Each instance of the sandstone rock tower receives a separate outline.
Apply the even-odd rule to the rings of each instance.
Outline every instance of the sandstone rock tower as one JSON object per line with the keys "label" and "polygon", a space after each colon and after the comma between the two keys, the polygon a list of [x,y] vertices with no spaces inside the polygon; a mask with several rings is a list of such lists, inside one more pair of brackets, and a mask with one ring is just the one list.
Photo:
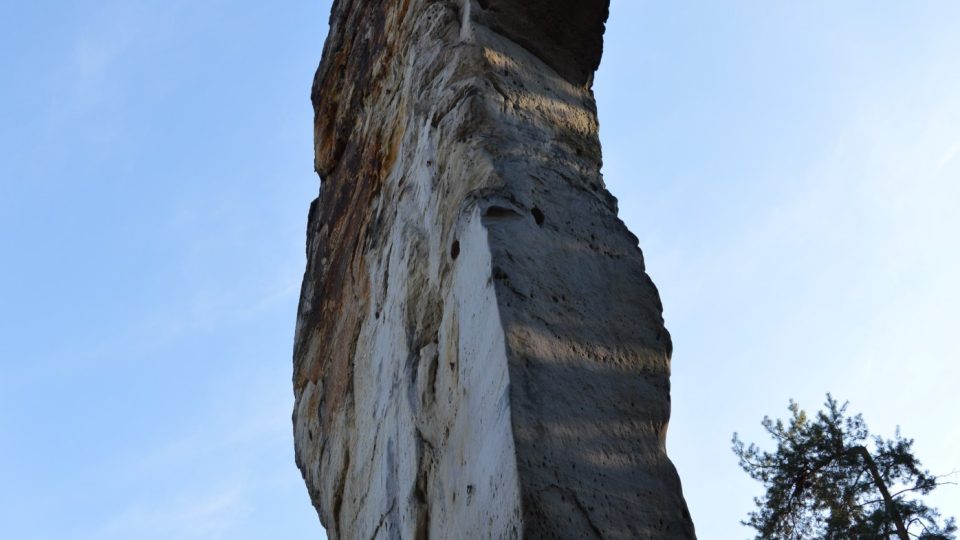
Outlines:
{"label": "sandstone rock tower", "polygon": [[637,240],[617,217],[616,200],[604,189],[592,77],[599,64],[609,0],[335,0],[321,65],[314,83],[316,169],[323,181],[309,214],[306,269],[299,308],[294,357],[296,458],[330,539],[602,538],[689,539],[695,536],[679,480],[663,446],[670,409],[669,386],[670,337],[663,325],[659,295],[646,273]]}

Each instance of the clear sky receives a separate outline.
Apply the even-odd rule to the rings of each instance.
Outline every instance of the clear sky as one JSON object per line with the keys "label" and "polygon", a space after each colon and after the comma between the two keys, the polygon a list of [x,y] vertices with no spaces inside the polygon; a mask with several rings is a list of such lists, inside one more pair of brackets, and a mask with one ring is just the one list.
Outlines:
{"label": "clear sky", "polygon": [[[36,0],[0,3],[0,396],[0,537],[28,540],[241,540],[324,537],[293,462],[290,428],[292,335],[300,279],[307,206],[318,189],[312,169],[309,87],[326,31],[329,1],[173,0]],[[828,391],[851,402],[875,431],[890,435],[897,424],[916,441],[917,454],[935,473],[960,469],[960,240],[960,3],[951,0],[662,2],[613,0],[604,61],[596,80],[607,185],[620,200],[622,217],[640,239],[674,339],[673,416],[668,443],[701,538],[735,539],[750,536],[739,524],[760,489],[739,470],[729,444],[733,431],[758,441],[763,414],[783,415],[789,397],[815,409]],[[947,514],[960,515],[960,488],[947,486],[932,500]]]}

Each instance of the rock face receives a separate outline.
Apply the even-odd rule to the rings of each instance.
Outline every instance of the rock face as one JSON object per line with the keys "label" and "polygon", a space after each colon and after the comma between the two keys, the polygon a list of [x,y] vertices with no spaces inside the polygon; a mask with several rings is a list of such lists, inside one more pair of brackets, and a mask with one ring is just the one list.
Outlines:
{"label": "rock face", "polygon": [[637,240],[617,217],[616,201],[603,186],[595,104],[590,85],[600,59],[607,0],[337,0],[314,89],[316,166],[323,182],[309,213],[307,259],[295,339],[295,436],[297,461],[329,538],[695,538],[679,479],[664,450],[669,411],[670,336],[663,326],[659,296],[647,274]]}

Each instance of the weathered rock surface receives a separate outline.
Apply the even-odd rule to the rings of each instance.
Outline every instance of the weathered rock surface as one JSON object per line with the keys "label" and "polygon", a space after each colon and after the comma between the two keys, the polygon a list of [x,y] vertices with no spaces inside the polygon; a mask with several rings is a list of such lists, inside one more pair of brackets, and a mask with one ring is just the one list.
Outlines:
{"label": "weathered rock surface", "polygon": [[307,261],[297,325],[294,358],[296,458],[329,538],[695,538],[677,475],[663,445],[669,416],[670,337],[663,326],[659,295],[646,273],[637,241],[617,217],[616,200],[604,189],[595,102],[589,85],[600,59],[607,0],[337,0],[314,89],[316,166],[323,183],[309,213]]}

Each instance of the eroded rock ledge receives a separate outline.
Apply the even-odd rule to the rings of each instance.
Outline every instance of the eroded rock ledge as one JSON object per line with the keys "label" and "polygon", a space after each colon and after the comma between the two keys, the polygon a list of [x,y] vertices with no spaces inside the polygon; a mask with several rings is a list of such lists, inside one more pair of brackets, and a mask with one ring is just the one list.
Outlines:
{"label": "eroded rock ledge", "polygon": [[669,413],[670,336],[663,326],[659,295],[646,273],[637,241],[617,217],[616,201],[603,186],[595,104],[590,85],[601,56],[606,0],[337,0],[314,88],[316,167],[323,183],[309,214],[306,268],[298,316],[294,356],[296,459],[329,538],[694,538],[693,527],[664,444]]}

